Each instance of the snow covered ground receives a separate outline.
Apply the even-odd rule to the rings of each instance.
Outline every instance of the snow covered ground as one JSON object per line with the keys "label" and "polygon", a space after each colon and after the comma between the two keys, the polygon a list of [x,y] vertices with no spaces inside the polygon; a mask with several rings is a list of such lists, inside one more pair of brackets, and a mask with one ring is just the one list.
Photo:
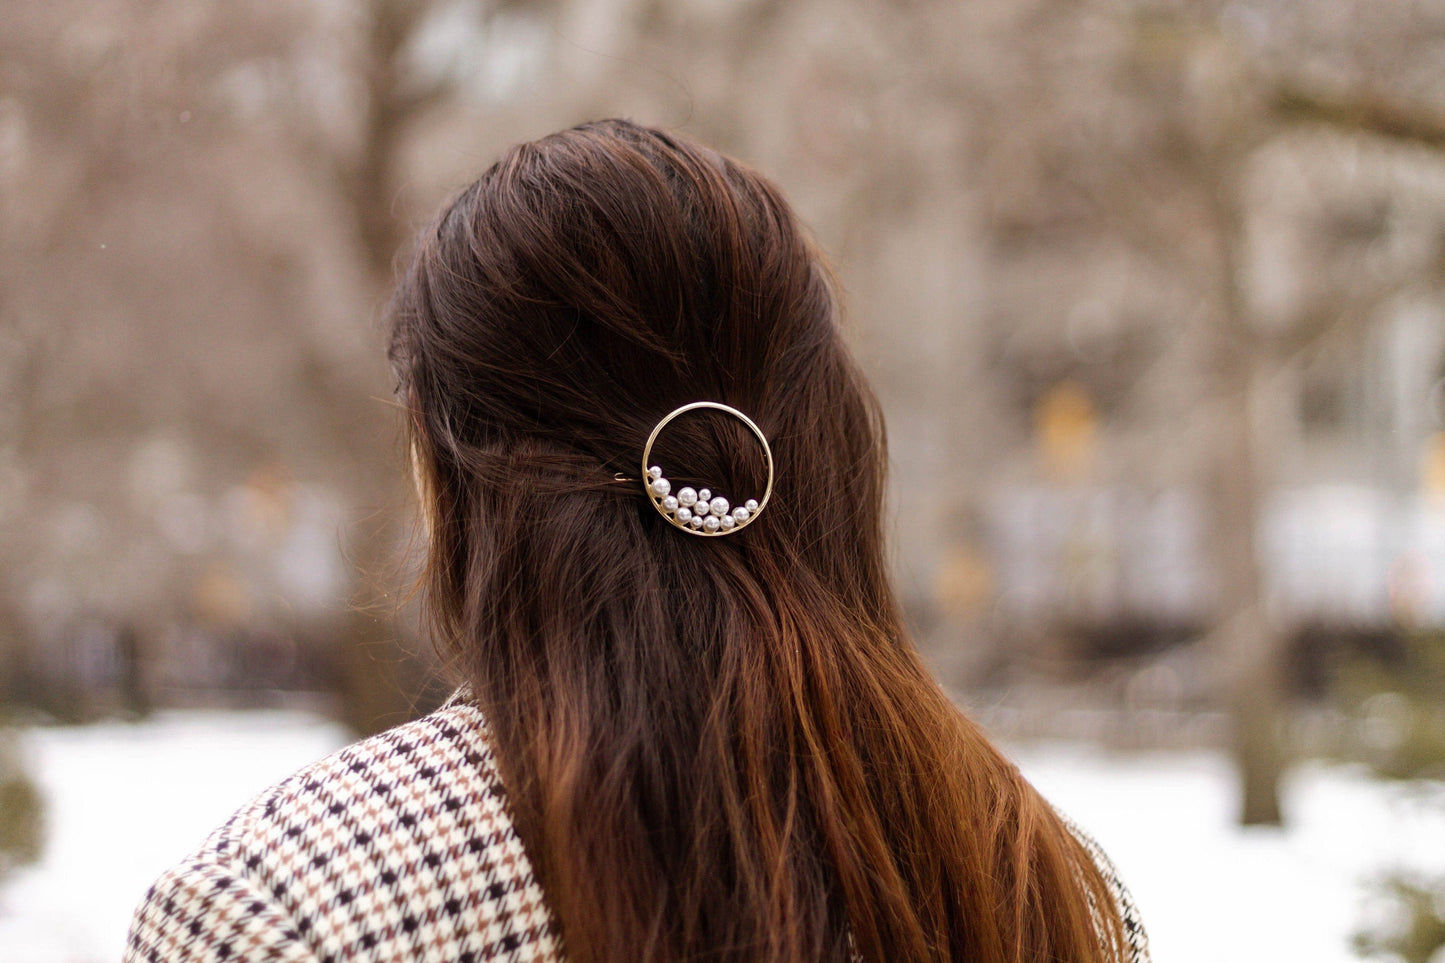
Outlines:
{"label": "snow covered ground", "polygon": [[1403,785],[1374,782],[1361,768],[1310,763],[1295,767],[1283,789],[1286,829],[1240,828],[1233,823],[1237,805],[1237,783],[1225,757],[1207,752],[1117,755],[1087,746],[1018,746],[1012,756],[1043,794],[1093,834],[1109,853],[1136,898],[1157,963],[1200,963],[1223,960],[1280,963],[1332,963],[1354,959],[1349,937],[1369,915],[1377,919],[1380,907],[1364,884],[1389,869],[1408,868],[1445,873],[1445,801]]}
{"label": "snow covered ground", "polygon": [[341,727],[303,712],[263,712],[191,711],[159,714],[143,724],[118,723],[32,730],[25,734],[25,755],[46,799],[47,842],[41,864],[20,870],[0,886],[0,963],[119,963],[131,911],[155,877],[181,859],[244,801],[296,769],[344,744],[347,735]]}
{"label": "snow covered ground", "polygon": [[[1360,881],[1383,868],[1404,864],[1445,871],[1445,813],[1398,789],[1373,782],[1355,769],[1311,764],[1297,769],[1286,786],[1287,831],[1241,831],[1233,826],[1234,782],[1225,760],[1213,754],[1119,755],[1075,745],[1014,746],[1020,767],[1056,805],[1090,830],[1110,853],[1136,896],[1159,963],[1215,963],[1219,960],[1321,963],[1352,960],[1347,940],[1366,908]],[[49,840],[44,860],[0,885],[0,963],[110,963],[119,959],[129,914],[153,877],[181,858],[244,800],[287,773],[343,744],[341,728],[303,712],[167,712],[146,723],[32,730],[25,737],[26,751],[48,801]]]}

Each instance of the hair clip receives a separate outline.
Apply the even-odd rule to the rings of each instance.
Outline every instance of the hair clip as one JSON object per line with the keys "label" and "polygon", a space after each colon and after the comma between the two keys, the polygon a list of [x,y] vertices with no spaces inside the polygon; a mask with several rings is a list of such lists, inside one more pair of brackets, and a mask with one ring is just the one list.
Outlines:
{"label": "hair clip", "polygon": [[[691,534],[706,536],[715,536],[735,533],[753,521],[768,503],[773,483],[774,467],[770,446],[760,428],[748,417],[736,409],[717,402],[699,401],[677,408],[664,417],[653,429],[644,447],[642,456],[643,486],[654,507],[673,525]],[[700,408],[712,408],[734,415],[748,427],[761,443],[766,458],[767,478],[765,490],[760,500],[748,499],[734,508],[725,497],[707,488],[696,490],[685,486],[674,494],[660,466],[649,464],[653,444],[664,427],[681,413]]]}

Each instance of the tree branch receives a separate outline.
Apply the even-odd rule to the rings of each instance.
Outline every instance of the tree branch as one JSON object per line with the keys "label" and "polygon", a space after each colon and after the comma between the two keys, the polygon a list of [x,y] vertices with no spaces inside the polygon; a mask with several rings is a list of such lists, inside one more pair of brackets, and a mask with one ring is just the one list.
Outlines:
{"label": "tree branch", "polygon": [[1276,116],[1287,122],[1318,124],[1350,132],[1361,133],[1436,150],[1445,150],[1445,115],[1426,106],[1394,102],[1372,92],[1353,95],[1333,95],[1286,84],[1277,89],[1271,99],[1271,107]]}

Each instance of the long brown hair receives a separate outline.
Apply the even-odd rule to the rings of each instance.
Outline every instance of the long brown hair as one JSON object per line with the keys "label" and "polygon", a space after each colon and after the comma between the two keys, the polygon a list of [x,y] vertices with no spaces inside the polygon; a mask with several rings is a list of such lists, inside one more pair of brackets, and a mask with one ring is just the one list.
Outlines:
{"label": "long brown hair", "polygon": [[[433,629],[461,668],[487,718],[516,822],[573,961],[845,961],[853,944],[867,961],[1103,961],[1120,957],[1120,922],[1099,872],[1056,815],[930,678],[906,635],[885,566],[883,528],[885,441],[878,405],[841,341],[832,277],[775,186],[743,165],[676,135],[622,121],[600,121],[513,147],[448,206],[424,236],[392,303],[393,351],[430,518],[426,594]],[[706,540],[676,530],[647,502],[638,479],[642,441],[665,413],[694,400],[722,401],[752,416],[772,443],[777,481],[767,510],[737,535]],[[660,436],[652,458],[676,485],[711,486],[737,500],[762,491],[763,463],[757,441],[725,413],[684,414]]]}

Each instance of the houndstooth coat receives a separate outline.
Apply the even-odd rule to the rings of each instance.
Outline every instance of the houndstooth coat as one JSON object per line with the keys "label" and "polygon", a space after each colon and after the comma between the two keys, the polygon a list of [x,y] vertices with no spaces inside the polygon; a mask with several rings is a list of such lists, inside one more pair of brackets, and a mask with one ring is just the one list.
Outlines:
{"label": "houndstooth coat", "polygon": [[[507,803],[479,709],[457,697],[427,717],[347,747],[265,791],[212,834],[192,856],[162,876],[147,893],[131,924],[124,963],[483,963],[543,963],[563,960],[558,931],[507,811]],[[1107,858],[1088,837],[1078,833],[1108,879],[1121,909],[1130,943],[1129,963],[1148,963],[1147,944],[1133,903]]]}

